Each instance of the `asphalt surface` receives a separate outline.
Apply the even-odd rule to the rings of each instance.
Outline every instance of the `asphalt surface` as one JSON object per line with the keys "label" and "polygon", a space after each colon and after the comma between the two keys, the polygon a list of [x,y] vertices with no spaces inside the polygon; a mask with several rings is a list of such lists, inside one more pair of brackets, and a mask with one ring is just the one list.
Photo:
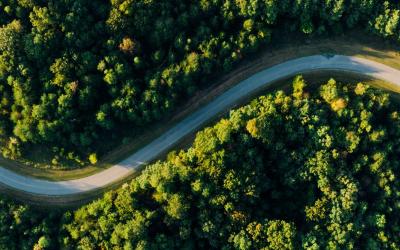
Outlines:
{"label": "asphalt surface", "polygon": [[87,177],[73,180],[53,182],[20,175],[0,166],[0,183],[14,189],[38,195],[53,196],[73,195],[90,191],[109,185],[130,175],[140,166],[154,159],[162,153],[169,149],[182,138],[198,129],[206,122],[220,113],[229,109],[240,99],[253,94],[259,89],[268,85],[277,80],[298,74],[318,70],[338,70],[362,74],[375,78],[388,81],[400,87],[400,71],[382,64],[368,60],[354,57],[335,55],[317,55],[291,60],[261,71],[242,81],[206,105],[187,117],[161,136],[126,159],[115,165],[103,171]]}

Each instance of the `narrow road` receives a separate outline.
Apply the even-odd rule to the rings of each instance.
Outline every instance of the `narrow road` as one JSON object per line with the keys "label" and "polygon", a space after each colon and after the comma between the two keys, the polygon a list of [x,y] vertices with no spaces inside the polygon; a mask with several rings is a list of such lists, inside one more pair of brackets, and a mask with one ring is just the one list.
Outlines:
{"label": "narrow road", "polygon": [[4,168],[0,166],[0,183],[14,189],[38,195],[55,196],[72,195],[91,191],[103,187],[128,176],[140,166],[154,159],[184,137],[199,128],[206,122],[220,113],[230,108],[240,99],[254,93],[262,87],[266,86],[277,80],[298,74],[318,70],[338,70],[367,75],[372,77],[390,82],[400,87],[400,71],[382,64],[368,60],[355,57],[335,55],[329,56],[317,55],[291,60],[261,71],[255,74],[247,79],[240,82],[205,106],[201,108],[187,117],[161,136],[126,159],[115,165],[103,171],[88,177],[66,181],[53,182],[20,175]]}

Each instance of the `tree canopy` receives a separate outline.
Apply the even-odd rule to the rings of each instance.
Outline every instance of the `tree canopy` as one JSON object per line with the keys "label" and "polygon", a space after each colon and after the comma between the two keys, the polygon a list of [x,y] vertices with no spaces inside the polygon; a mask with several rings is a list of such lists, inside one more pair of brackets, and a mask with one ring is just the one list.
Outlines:
{"label": "tree canopy", "polygon": [[31,206],[25,205],[17,204],[11,200],[0,196],[0,249],[15,250],[36,250],[55,249],[59,246],[57,238],[58,236],[60,221],[60,212],[56,211],[43,211],[29,207]]}
{"label": "tree canopy", "polygon": [[398,158],[400,150],[400,126],[399,105],[391,100],[389,94],[361,83],[354,85],[340,83],[332,79],[315,90],[307,86],[302,77],[296,77],[293,83],[293,91],[289,93],[279,91],[257,98],[248,105],[231,112],[229,117],[199,132],[189,150],[169,153],[167,160],[150,166],[136,179],[117,190],[108,193],[101,199],[83,207],[66,217],[59,243],[68,249],[312,249],[398,249],[400,245],[399,195],[400,187],[397,177],[400,165]]}
{"label": "tree canopy", "polygon": [[310,86],[299,76],[294,79],[292,92],[278,91],[259,97],[247,105],[231,112],[229,116],[216,124],[200,131],[189,149],[170,153],[165,161],[159,161],[147,167],[137,178],[117,189],[106,193],[103,197],[74,211],[57,211],[49,212],[19,204],[0,197],[0,249],[33,249],[37,250],[58,249],[233,249],[245,250],[250,249],[400,249],[400,220],[398,216],[400,208],[400,186],[397,177],[400,166],[398,155],[400,151],[400,104],[392,99],[389,94],[365,84],[343,84],[332,79],[319,87]]}
{"label": "tree canopy", "polygon": [[213,0],[188,1],[166,0],[114,0],[110,1],[88,0],[2,0],[0,4],[0,97],[0,148],[3,156],[12,159],[26,158],[33,149],[49,154],[53,166],[93,163],[113,146],[98,141],[119,142],[125,135],[123,130],[138,131],[146,125],[164,117],[199,89],[207,86],[212,76],[229,70],[238,62],[270,41],[272,36],[281,30],[288,34],[295,32],[317,35],[336,33],[359,26],[388,39],[399,41],[399,5],[396,1],[364,0],[345,1],[341,0],[298,0]]}

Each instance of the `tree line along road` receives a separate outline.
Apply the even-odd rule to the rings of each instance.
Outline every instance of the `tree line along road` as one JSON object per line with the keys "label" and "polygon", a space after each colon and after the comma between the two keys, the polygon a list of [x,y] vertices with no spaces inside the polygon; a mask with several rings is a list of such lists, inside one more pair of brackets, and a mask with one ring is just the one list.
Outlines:
{"label": "tree line along road", "polygon": [[129,176],[139,167],[154,159],[162,153],[169,149],[182,138],[199,128],[206,122],[217,115],[233,106],[236,102],[245,97],[253,94],[261,88],[269,85],[278,80],[301,73],[305,73],[320,70],[337,70],[361,74],[386,81],[400,87],[400,71],[382,64],[372,61],[351,56],[335,55],[315,55],[292,60],[282,63],[261,71],[242,81],[216,98],[206,105],[190,115],[159,137],[121,162],[103,171],[87,177],[73,180],[54,182],[21,175],[4,168],[0,166],[0,183],[10,188],[37,195],[56,196],[76,195],[96,190],[107,186]]}

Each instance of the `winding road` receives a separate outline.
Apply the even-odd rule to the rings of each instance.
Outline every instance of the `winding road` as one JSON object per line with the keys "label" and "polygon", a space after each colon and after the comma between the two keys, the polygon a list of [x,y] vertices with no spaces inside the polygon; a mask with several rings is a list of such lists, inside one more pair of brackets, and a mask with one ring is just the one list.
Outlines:
{"label": "winding road", "polygon": [[0,183],[5,185],[10,188],[26,192],[37,195],[54,196],[74,195],[91,191],[104,187],[122,179],[130,175],[140,166],[154,159],[162,153],[171,148],[174,144],[187,135],[198,129],[206,122],[217,115],[233,106],[238,100],[249,95],[253,94],[261,88],[266,86],[277,80],[295,75],[301,73],[305,73],[317,70],[338,70],[356,73],[387,81],[400,87],[400,71],[382,64],[372,61],[355,57],[338,55],[315,55],[292,60],[282,63],[261,71],[242,81],[206,105],[190,115],[159,137],[146,146],[119,163],[103,171],[87,177],[73,180],[53,182],[20,175],[0,166]]}

